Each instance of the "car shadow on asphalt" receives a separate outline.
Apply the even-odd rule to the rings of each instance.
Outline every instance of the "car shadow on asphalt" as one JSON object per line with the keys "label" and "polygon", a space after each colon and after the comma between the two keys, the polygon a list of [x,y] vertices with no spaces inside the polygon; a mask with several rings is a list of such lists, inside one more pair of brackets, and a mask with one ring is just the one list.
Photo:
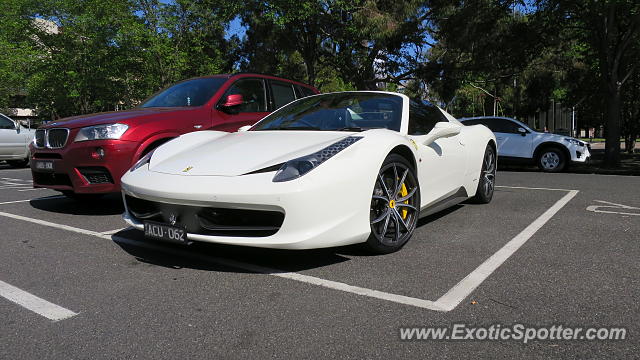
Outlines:
{"label": "car shadow on asphalt", "polygon": [[114,215],[123,214],[124,208],[120,194],[110,194],[91,200],[78,200],[66,197],[58,197],[49,199],[46,201],[30,201],[30,205],[34,208],[49,212],[73,215],[95,216]]}
{"label": "car shadow on asphalt", "polygon": [[[341,255],[339,248],[334,248],[307,250],[289,250],[258,248],[232,245],[201,243],[194,243],[190,245],[178,245],[145,239],[141,231],[129,229],[115,234],[113,238],[115,243],[126,252],[141,263],[175,269],[181,269],[185,268],[198,270],[243,273],[270,273],[293,272],[322,267],[351,260],[349,257]],[[143,245],[139,246],[118,240],[119,238],[130,239]],[[144,244],[160,247],[161,250],[146,248]],[[249,270],[253,266],[262,267],[256,271]],[[239,263],[241,266],[231,266],[227,263]],[[243,265],[247,265],[245,269]]]}
{"label": "car shadow on asphalt", "polygon": [[[193,269],[207,271],[247,273],[261,272],[266,273],[296,272],[323,267],[353,260],[353,258],[379,256],[365,250],[360,244],[330,248],[306,250],[291,250],[271,249],[208,243],[194,243],[190,245],[181,245],[159,242],[144,238],[142,232],[134,229],[127,229],[115,234],[113,238],[116,244],[140,263],[174,269]],[[464,204],[455,206],[419,220],[417,227],[424,226],[464,207]],[[141,243],[161,247],[161,251],[117,240],[125,238]],[[244,263],[248,267],[257,266],[263,268],[256,271],[241,268]],[[239,267],[228,265],[234,262],[240,263]]]}

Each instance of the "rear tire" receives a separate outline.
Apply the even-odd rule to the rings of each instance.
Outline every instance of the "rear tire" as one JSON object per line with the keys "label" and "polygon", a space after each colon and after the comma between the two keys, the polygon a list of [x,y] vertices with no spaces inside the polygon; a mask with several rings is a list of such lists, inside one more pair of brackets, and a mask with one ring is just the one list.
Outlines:
{"label": "rear tire", "polygon": [[497,159],[495,151],[491,145],[487,145],[483,159],[480,176],[475,196],[471,198],[471,202],[481,204],[486,204],[491,202],[495,188],[495,178],[497,167]]}
{"label": "rear tire", "polygon": [[540,169],[545,172],[561,172],[566,168],[567,164],[567,158],[564,152],[560,148],[554,147],[548,147],[541,150],[537,158],[537,164]]}
{"label": "rear tire", "polygon": [[420,189],[415,172],[408,160],[397,154],[390,154],[383,163],[375,182],[370,205],[370,220],[371,234],[364,245],[369,252],[380,254],[388,254],[399,250],[409,241],[415,229],[419,215],[420,207]]}

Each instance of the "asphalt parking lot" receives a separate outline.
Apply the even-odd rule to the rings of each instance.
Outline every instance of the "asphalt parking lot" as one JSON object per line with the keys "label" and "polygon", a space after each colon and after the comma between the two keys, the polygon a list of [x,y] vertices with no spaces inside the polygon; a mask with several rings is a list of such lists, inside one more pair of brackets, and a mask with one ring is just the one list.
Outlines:
{"label": "asphalt parking lot", "polygon": [[[0,164],[0,290],[0,345],[0,359],[249,358],[460,358],[467,357],[518,358],[564,357],[577,358],[633,358],[639,353],[640,277],[640,177],[499,171],[498,188],[490,205],[465,204],[421,220],[412,240],[398,253],[374,257],[352,247],[296,252],[201,244],[184,247],[149,242],[121,220],[122,205],[117,195],[88,203],[77,203],[49,190],[31,189],[29,169],[9,169]],[[455,322],[483,326],[520,323],[536,326],[565,325],[569,326],[626,327],[628,335],[625,341],[535,341],[525,344],[515,341],[401,341],[399,331],[401,327],[449,326]],[[35,297],[30,308],[5,299],[9,296]]]}

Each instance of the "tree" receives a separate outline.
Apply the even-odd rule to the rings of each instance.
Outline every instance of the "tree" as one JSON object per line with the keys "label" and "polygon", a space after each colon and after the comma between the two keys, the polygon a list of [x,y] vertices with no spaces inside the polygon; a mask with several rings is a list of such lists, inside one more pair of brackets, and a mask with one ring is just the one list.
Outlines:
{"label": "tree", "polygon": [[27,92],[25,86],[32,61],[37,55],[37,50],[33,47],[29,38],[25,36],[31,26],[31,19],[27,17],[23,16],[25,5],[23,0],[5,0],[0,3],[0,12],[3,16],[0,22],[0,62],[0,109],[3,110],[10,107],[12,98],[16,94]]}
{"label": "tree", "polygon": [[[29,0],[8,0],[5,6],[13,10],[13,18],[20,20],[19,26],[12,25],[18,20],[1,24],[13,31],[0,34],[0,48],[12,35],[15,44],[26,44],[21,48],[30,52],[27,59],[28,69],[18,76],[17,67],[2,66],[0,76],[6,73],[21,79],[28,91],[30,101],[38,107],[42,118],[56,119],[62,117],[131,107],[154,92],[174,82],[190,77],[229,72],[236,61],[233,41],[225,39],[225,29],[230,19],[234,17],[236,5],[216,0],[199,1],[191,0],[178,0],[168,3],[152,0],[77,1],[71,0],[52,0],[45,2]],[[20,52],[12,52],[23,57]]]}
{"label": "tree", "polygon": [[498,1],[492,0],[458,1],[430,0],[428,4],[432,15],[429,19],[430,33],[433,38],[433,46],[426,55],[427,61],[419,68],[418,77],[429,86],[430,92],[452,111],[459,115],[472,115],[479,111],[492,113],[500,108],[512,115],[524,114],[522,110],[532,108],[526,104],[521,104],[528,99],[522,96],[524,80],[523,73],[532,61],[542,53],[544,48],[543,35],[534,17],[523,11],[516,11],[514,7],[519,1]]}
{"label": "tree", "polygon": [[605,166],[612,167],[619,164],[621,125],[622,93],[625,85],[636,69],[638,63],[637,59],[640,54],[640,43],[638,39],[640,28],[640,3],[634,0],[587,0],[583,1],[561,0],[541,0],[538,5],[549,17],[551,26],[557,29],[564,27],[579,29],[584,41],[596,53],[598,73],[606,103],[605,130],[606,134],[605,157]]}
{"label": "tree", "polygon": [[[296,76],[304,69],[305,81],[313,85],[317,83],[331,83],[333,87],[338,83],[359,89],[377,89],[379,83],[398,83],[416,70],[408,67],[409,57],[405,47],[412,43],[423,45],[423,23],[421,2],[416,0],[399,2],[380,0],[335,1],[317,0],[275,0],[269,2],[249,1],[242,16],[248,29],[244,49],[244,61],[242,67],[246,69],[269,69],[283,75],[283,71],[291,69]],[[326,78],[318,79],[319,74],[339,75],[339,83]]]}

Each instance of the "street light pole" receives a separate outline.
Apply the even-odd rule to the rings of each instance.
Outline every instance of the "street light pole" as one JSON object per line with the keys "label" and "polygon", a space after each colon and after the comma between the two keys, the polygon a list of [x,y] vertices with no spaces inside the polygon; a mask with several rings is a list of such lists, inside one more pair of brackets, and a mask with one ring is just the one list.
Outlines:
{"label": "street light pole", "polygon": [[571,131],[571,135],[572,137],[576,137],[576,130],[575,113],[575,106],[573,106],[572,109],[572,118]]}

